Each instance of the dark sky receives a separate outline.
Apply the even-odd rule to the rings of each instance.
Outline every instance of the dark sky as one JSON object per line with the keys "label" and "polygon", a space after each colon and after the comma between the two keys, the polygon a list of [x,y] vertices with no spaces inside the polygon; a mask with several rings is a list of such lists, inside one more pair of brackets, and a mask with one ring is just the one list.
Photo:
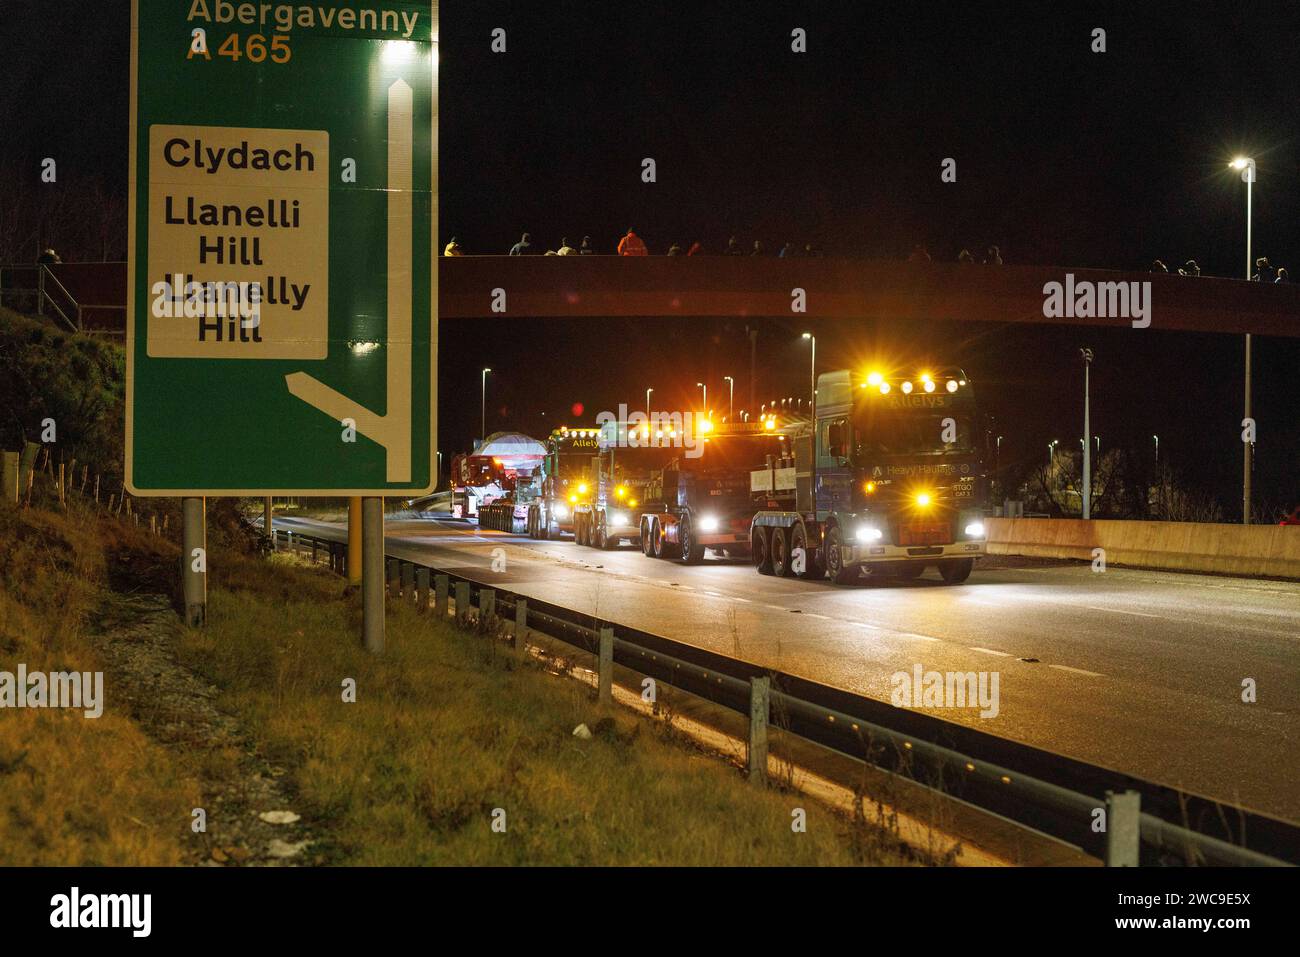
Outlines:
{"label": "dark sky", "polygon": [[[997,242],[1008,262],[1144,269],[1158,256],[1172,266],[1194,257],[1208,274],[1236,276],[1244,269],[1244,185],[1225,165],[1239,151],[1256,157],[1255,251],[1300,268],[1300,11],[1254,4],[1007,4],[446,2],[441,11],[441,243],[455,234],[471,253],[504,253],[524,229],[546,248],[589,233],[604,252],[633,224],[656,254],[674,240],[719,250],[729,234],[776,249],[786,240],[817,242],[830,254],[900,259],[918,242],[942,260]],[[871,354],[875,343],[951,358],[972,373],[1003,434],[1005,461],[1045,456],[1046,441],[1081,434],[1079,345],[1096,350],[1094,429],[1108,443],[1138,446],[1161,434],[1161,453],[1234,510],[1240,476],[1241,342],[1232,336],[956,326],[903,329],[839,321],[817,328],[823,369]],[[447,322],[441,330],[441,448],[461,451],[478,431],[479,368],[490,364],[489,427],[542,432],[580,401],[589,413],[643,400],[648,385],[668,409],[687,402],[704,376],[718,397],[735,374],[738,400],[749,391],[743,322],[509,321],[499,324]],[[97,170],[125,193],[129,3],[124,0],[0,0],[0,111],[7,139]],[[1259,484],[1276,500],[1299,494],[1300,340],[1257,342],[1257,413],[1261,426]],[[803,394],[807,350],[788,320],[759,322],[759,393]],[[789,51],[793,27],[807,30],[808,53]],[[492,28],[506,29],[508,53],[489,51]],[[639,181],[644,156],[657,160],[657,183]],[[940,162],[957,159],[957,183],[940,182]],[[1091,29],[1105,28],[1107,53],[1091,53]]]}

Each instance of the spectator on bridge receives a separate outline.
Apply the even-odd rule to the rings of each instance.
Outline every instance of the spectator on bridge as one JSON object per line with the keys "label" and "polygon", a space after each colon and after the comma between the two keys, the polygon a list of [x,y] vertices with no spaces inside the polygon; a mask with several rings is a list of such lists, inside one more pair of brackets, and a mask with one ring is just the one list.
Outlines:
{"label": "spectator on bridge", "polygon": [[996,245],[991,245],[986,252],[985,264],[995,265],[999,266],[1003,265],[1003,260],[1001,256],[999,247]]}
{"label": "spectator on bridge", "polygon": [[1167,266],[1159,259],[1155,259],[1151,267],[1150,272],[1157,273],[1163,273],[1167,274],[1169,271]]}
{"label": "spectator on bridge", "polygon": [[974,264],[975,260],[969,249],[963,248],[960,252],[957,258],[957,263],[970,264]]}
{"label": "spectator on bridge", "polygon": [[1276,283],[1289,283],[1289,273],[1285,267],[1278,267],[1276,279],[1273,281]]}
{"label": "spectator on bridge", "polygon": [[568,239],[566,237],[562,238],[560,247],[556,255],[566,256],[571,255],[578,255],[578,250],[570,246]]}
{"label": "spectator on bridge", "polygon": [[593,255],[595,252],[590,236],[584,236],[578,249],[579,255]]}
{"label": "spectator on bridge", "polygon": [[536,247],[532,244],[530,234],[526,232],[522,234],[521,240],[512,247],[509,253],[510,256],[529,255],[534,255],[538,253]]}
{"label": "spectator on bridge", "polygon": [[822,251],[814,242],[807,242],[805,246],[803,255],[806,257],[815,258],[822,258]]}
{"label": "spectator on bridge", "polygon": [[1183,266],[1179,268],[1178,272],[1180,276],[1200,277],[1201,271],[1195,260],[1189,259]]}
{"label": "spectator on bridge", "polygon": [[779,251],[778,258],[794,258],[796,254],[795,248],[793,242],[786,242]]}
{"label": "spectator on bridge", "polygon": [[1289,513],[1285,514],[1279,524],[1285,526],[1300,526],[1300,504],[1297,504]]}
{"label": "spectator on bridge", "polygon": [[1260,257],[1256,259],[1256,272],[1252,279],[1254,281],[1271,283],[1275,281],[1275,272],[1267,257]]}
{"label": "spectator on bridge", "polygon": [[723,255],[738,256],[744,255],[744,252],[738,241],[737,237],[733,235],[729,239]]}
{"label": "spectator on bridge", "polygon": [[450,241],[446,246],[444,250],[444,256],[448,257],[457,256],[462,256],[463,252],[462,248],[458,243],[456,237],[452,237]]}
{"label": "spectator on bridge", "polygon": [[680,256],[684,254],[682,247],[678,243],[674,242],[667,251],[667,256]]}
{"label": "spectator on bridge", "polygon": [[764,247],[760,240],[755,240],[752,247],[751,256],[762,256],[766,255]]}
{"label": "spectator on bridge", "polygon": [[46,265],[63,263],[61,259],[53,248],[47,248],[37,257],[37,263]]}
{"label": "spectator on bridge", "polygon": [[636,235],[633,229],[629,227],[627,233],[619,243],[617,251],[619,256],[644,256],[648,255],[648,251],[644,243],[639,236]]}
{"label": "spectator on bridge", "polygon": [[928,263],[932,261],[929,253],[923,244],[916,244],[908,258],[908,262],[921,262]]}
{"label": "spectator on bridge", "polygon": [[691,246],[687,253],[688,256],[704,255],[704,249],[702,245],[699,241],[695,241]]}

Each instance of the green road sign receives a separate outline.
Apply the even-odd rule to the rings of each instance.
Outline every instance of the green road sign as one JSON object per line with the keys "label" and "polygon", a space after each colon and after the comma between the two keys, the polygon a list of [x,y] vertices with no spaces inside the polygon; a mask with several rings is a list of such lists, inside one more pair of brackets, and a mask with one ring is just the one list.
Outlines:
{"label": "green road sign", "polygon": [[437,35],[437,3],[396,0],[315,0],[311,3],[216,0],[133,0],[126,442],[126,485],[135,495],[410,494],[432,490],[436,425]]}

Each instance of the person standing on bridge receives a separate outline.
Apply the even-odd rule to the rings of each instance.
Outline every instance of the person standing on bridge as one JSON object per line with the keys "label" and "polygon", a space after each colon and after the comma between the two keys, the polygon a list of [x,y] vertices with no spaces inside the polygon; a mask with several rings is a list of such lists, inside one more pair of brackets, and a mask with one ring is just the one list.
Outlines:
{"label": "person standing on bridge", "polygon": [[570,246],[568,239],[563,237],[557,255],[564,256],[578,254],[578,250]]}
{"label": "person standing on bridge", "polygon": [[522,234],[521,240],[512,247],[509,253],[510,256],[533,255],[537,254],[537,250],[531,242],[531,235],[526,232]]}
{"label": "person standing on bridge", "polygon": [[1260,257],[1256,259],[1256,274],[1252,277],[1254,281],[1269,283],[1275,282],[1275,272],[1267,257]]}
{"label": "person standing on bridge", "polygon": [[1289,513],[1285,514],[1279,524],[1283,526],[1300,526],[1300,504],[1297,504]]}
{"label": "person standing on bridge", "polygon": [[37,263],[42,265],[61,264],[62,260],[53,248],[48,248],[41,253],[37,259]]}
{"label": "person standing on bridge", "polygon": [[639,236],[636,235],[633,229],[629,227],[627,233],[619,243],[617,251],[619,256],[648,256],[648,251],[644,243]]}
{"label": "person standing on bridge", "polygon": [[458,243],[456,237],[452,237],[450,241],[446,246],[444,250],[444,257],[463,256],[463,249]]}
{"label": "person standing on bridge", "polygon": [[590,236],[584,236],[578,249],[579,255],[594,255],[595,251],[591,241]]}
{"label": "person standing on bridge", "polygon": [[1289,273],[1285,267],[1278,267],[1277,271],[1277,275],[1274,281],[1276,283],[1289,283]]}
{"label": "person standing on bridge", "polygon": [[737,256],[743,256],[744,252],[739,243],[737,237],[733,235],[729,239],[727,245],[724,250],[724,255]]}
{"label": "person standing on bridge", "polygon": [[704,254],[704,249],[702,245],[699,241],[694,241],[687,252],[687,256],[695,256]]}

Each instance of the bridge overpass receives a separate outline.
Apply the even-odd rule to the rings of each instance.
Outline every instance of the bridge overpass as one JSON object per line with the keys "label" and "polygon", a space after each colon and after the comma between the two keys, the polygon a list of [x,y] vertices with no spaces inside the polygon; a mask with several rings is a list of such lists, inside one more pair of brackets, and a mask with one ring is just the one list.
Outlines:
{"label": "bridge overpass", "polygon": [[[549,257],[468,256],[439,258],[440,319],[603,317],[792,317],[888,321],[935,320],[1128,326],[1126,319],[1068,316],[1051,320],[1043,315],[1045,283],[1064,283],[1067,272],[1079,283],[1150,282],[1151,329],[1300,337],[1300,285],[1247,283],[1243,280],[1042,266],[993,266],[822,258],[696,257]],[[126,263],[71,263],[52,268],[76,300],[91,302],[104,314],[96,329],[122,332],[125,306]],[[806,312],[792,312],[794,289],[803,289]],[[505,291],[505,312],[493,311],[496,289]]]}
{"label": "bridge overpass", "polygon": [[[1053,282],[1065,284],[1070,273],[1077,289],[1084,283],[1150,283],[1150,329],[1300,337],[1300,285],[1250,283],[1243,280],[1059,267],[896,262],[825,258],[544,256],[442,257],[439,272],[440,319],[600,317],[790,317],[890,321],[931,320],[1131,326],[1125,318],[1044,316],[1044,285]],[[804,312],[794,312],[795,290],[803,290]],[[504,291],[504,310],[496,290]]]}

